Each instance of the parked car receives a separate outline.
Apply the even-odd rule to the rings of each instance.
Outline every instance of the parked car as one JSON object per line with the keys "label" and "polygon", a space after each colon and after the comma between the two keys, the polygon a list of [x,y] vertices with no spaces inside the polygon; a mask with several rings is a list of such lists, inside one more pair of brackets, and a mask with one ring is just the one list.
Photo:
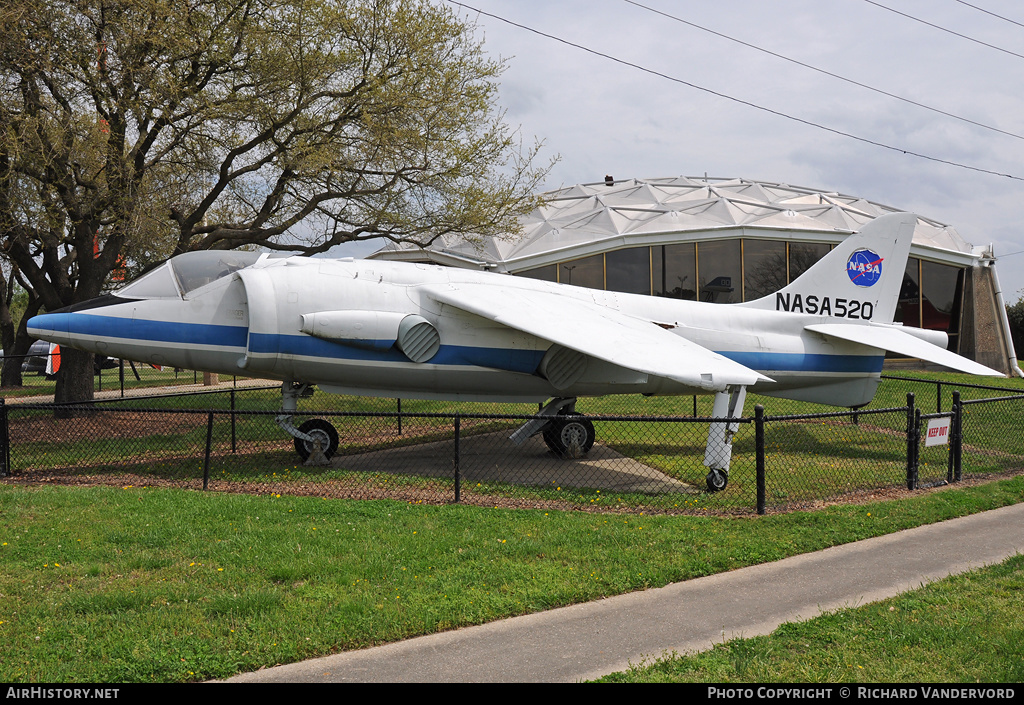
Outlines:
{"label": "parked car", "polygon": [[[31,345],[22,366],[22,373],[34,372],[40,374],[45,374],[46,372],[50,344],[46,341],[38,340]],[[96,353],[94,363],[94,374],[98,374],[103,369],[114,369],[118,367],[118,360]]]}
{"label": "parked car", "polygon": [[46,341],[39,340],[31,344],[22,366],[22,373],[30,373],[45,374],[49,352],[49,343]]}

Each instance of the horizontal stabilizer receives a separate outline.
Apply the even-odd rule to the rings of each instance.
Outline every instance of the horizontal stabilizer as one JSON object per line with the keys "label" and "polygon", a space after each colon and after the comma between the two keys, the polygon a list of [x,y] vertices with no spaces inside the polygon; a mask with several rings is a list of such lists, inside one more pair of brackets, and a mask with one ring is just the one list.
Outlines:
{"label": "horizontal stabilizer", "polygon": [[751,385],[759,381],[772,381],[764,375],[646,321],[594,303],[551,292],[469,283],[453,284],[442,287],[425,287],[428,296],[436,301],[625,368],[676,381],[689,386],[719,391],[730,385]]}
{"label": "horizontal stabilizer", "polygon": [[896,327],[876,325],[818,324],[805,326],[805,330],[923,360],[970,374],[1002,377],[1006,375],[957,354],[936,346]]}

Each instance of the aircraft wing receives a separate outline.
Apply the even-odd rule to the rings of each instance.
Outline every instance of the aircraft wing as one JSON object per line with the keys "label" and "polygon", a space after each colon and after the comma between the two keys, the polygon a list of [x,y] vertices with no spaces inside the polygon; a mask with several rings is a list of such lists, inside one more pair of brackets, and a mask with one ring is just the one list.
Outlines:
{"label": "aircraft wing", "polygon": [[509,327],[625,368],[710,390],[722,391],[728,385],[751,385],[758,381],[773,381],[759,373],[645,320],[628,315],[599,304],[553,293],[467,283],[453,283],[448,285],[425,287],[427,295],[435,301],[488,319]]}
{"label": "aircraft wing", "polygon": [[894,327],[852,325],[840,324],[811,324],[804,329],[828,336],[920,359],[970,374],[1005,377],[1002,373],[932,344]]}

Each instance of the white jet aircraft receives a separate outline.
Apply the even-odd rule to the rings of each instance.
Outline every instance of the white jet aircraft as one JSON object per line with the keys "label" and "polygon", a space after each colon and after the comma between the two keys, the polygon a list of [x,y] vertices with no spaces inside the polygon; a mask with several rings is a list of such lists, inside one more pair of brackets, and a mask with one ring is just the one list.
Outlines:
{"label": "white jet aircraft", "polygon": [[753,302],[725,305],[602,291],[491,273],[396,262],[322,259],[226,251],[204,251],[178,255],[115,293],[30,319],[28,332],[42,339],[96,353],[159,365],[282,380],[283,410],[277,421],[293,438],[301,457],[324,461],[337,450],[338,432],[324,419],[311,419],[297,428],[292,423],[298,398],[311,392],[312,384],[332,393],[429,399],[545,402],[540,419],[528,422],[511,437],[517,444],[540,431],[551,450],[568,456],[587,452],[594,442],[594,424],[574,411],[577,397],[624,393],[655,395],[715,394],[713,418],[705,451],[709,491],[726,487],[732,440],[748,388],[767,395],[855,408],[872,401],[887,350],[973,374],[1002,376],[995,371],[946,350],[946,334],[892,324],[917,216],[893,213],[874,220],[850,236],[783,290]]}

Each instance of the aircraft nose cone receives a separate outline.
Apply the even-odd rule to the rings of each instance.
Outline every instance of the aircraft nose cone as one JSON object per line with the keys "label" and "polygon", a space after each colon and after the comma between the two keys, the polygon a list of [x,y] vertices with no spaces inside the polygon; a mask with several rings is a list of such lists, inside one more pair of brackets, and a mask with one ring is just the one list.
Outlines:
{"label": "aircraft nose cone", "polygon": [[106,295],[33,317],[27,323],[28,333],[34,337],[50,342],[89,349],[96,336],[102,334],[103,319],[94,315],[96,309],[125,303],[129,301],[113,295]]}
{"label": "aircraft nose cone", "polygon": [[69,334],[69,316],[74,314],[60,313],[41,314],[33,317],[27,322],[27,330],[30,335],[36,338],[60,344],[66,344],[70,343]]}
{"label": "aircraft nose cone", "polygon": [[32,317],[27,323],[27,327],[28,333],[34,337],[43,338],[48,334],[54,333],[67,335],[68,331],[68,327],[67,314],[52,314],[42,314]]}

